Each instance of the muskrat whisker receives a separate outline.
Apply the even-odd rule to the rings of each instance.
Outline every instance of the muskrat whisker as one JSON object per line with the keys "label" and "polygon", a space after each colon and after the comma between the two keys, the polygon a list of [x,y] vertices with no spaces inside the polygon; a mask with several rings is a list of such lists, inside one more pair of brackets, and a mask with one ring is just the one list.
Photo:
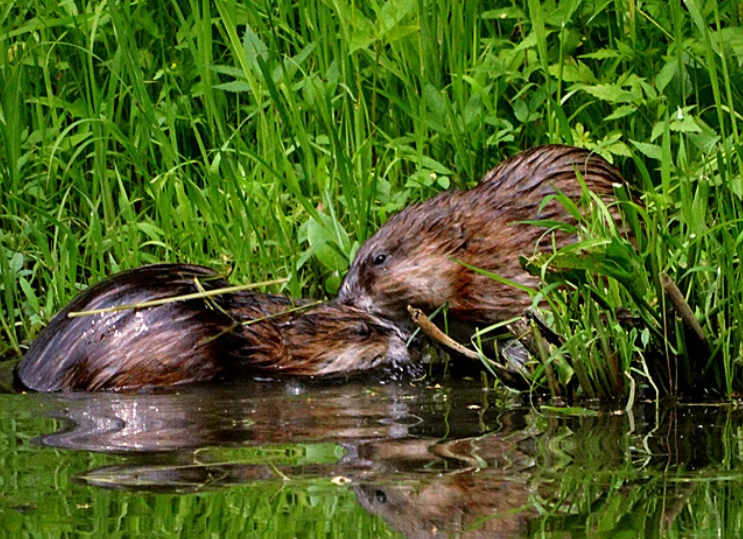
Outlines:
{"label": "muskrat whisker", "polygon": [[155,306],[159,306],[175,302],[188,300],[205,298],[242,291],[255,289],[260,287],[286,283],[289,278],[280,278],[261,282],[222,288],[209,291],[195,293],[164,298],[140,303],[116,306],[101,309],[73,312],[67,314],[68,318],[73,318],[129,310],[140,309]]}

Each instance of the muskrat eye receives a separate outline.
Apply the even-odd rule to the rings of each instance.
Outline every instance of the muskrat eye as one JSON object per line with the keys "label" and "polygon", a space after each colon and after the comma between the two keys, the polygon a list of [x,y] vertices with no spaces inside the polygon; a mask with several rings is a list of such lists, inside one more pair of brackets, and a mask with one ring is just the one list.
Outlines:
{"label": "muskrat eye", "polygon": [[375,265],[380,265],[384,263],[387,258],[387,254],[380,254],[376,255],[373,261],[374,266]]}

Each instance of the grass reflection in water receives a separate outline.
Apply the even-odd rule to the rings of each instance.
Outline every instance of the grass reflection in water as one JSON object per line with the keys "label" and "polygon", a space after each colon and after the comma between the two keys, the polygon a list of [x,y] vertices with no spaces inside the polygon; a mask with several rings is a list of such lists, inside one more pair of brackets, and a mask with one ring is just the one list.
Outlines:
{"label": "grass reflection in water", "polygon": [[741,500],[734,486],[741,479],[739,441],[740,412],[730,407],[637,408],[633,417],[603,409],[567,415],[518,403],[503,404],[496,394],[464,387],[433,388],[390,384],[303,386],[292,383],[260,383],[224,388],[196,387],[177,393],[129,395],[3,395],[0,415],[1,471],[0,525],[10,537],[35,536],[195,537],[209,535],[251,537],[601,537],[624,533],[649,537],[705,537],[712,521],[722,537],[738,536]]}

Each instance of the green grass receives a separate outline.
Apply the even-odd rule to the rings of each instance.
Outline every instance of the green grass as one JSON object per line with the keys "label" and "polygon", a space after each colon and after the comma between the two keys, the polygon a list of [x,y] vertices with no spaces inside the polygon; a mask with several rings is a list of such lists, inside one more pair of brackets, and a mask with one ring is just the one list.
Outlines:
{"label": "green grass", "polygon": [[[391,0],[387,2],[254,2],[174,0],[168,3],[8,1],[0,7],[0,346],[14,356],[80,288],[118,270],[159,261],[186,261],[223,269],[233,266],[235,283],[289,277],[284,291],[297,296],[333,296],[355,250],[391,213],[447,187],[467,188],[505,157],[538,144],[560,142],[594,149],[614,162],[643,193],[647,212],[637,211],[645,236],[631,255],[648,309],[612,276],[587,276],[598,295],[652,321],[648,329],[627,332],[601,305],[577,305],[580,288],[552,291],[549,301],[558,308],[554,325],[565,337],[569,364],[559,394],[628,398],[631,383],[675,394],[704,385],[718,394],[732,395],[741,389],[743,274],[741,270],[743,163],[741,140],[743,37],[739,2],[651,1],[522,2],[496,6],[481,2]],[[711,354],[699,362],[659,292],[663,271],[678,284],[710,339]],[[585,238],[611,238],[588,222]]]}

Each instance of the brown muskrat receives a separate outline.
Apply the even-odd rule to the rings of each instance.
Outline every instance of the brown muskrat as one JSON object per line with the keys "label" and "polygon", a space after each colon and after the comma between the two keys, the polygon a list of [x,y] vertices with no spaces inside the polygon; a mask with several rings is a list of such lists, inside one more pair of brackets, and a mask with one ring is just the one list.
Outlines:
{"label": "brown muskrat", "polygon": [[[384,366],[395,368],[404,367],[410,359],[402,333],[391,323],[349,306],[334,304],[319,305],[302,312],[280,314],[294,306],[293,301],[283,296],[242,291],[223,294],[206,299],[180,300],[157,306],[69,318],[68,313],[129,305],[227,287],[229,283],[207,268],[179,263],[148,266],[119,273],[82,292],[58,313],[33,343],[16,369],[17,379],[24,387],[38,391],[133,389],[233,378],[246,374],[265,372],[315,376],[350,374]],[[248,326],[240,322],[262,319]]]}
{"label": "brown muskrat", "polygon": [[[553,199],[542,206],[545,197],[559,191],[574,201],[581,197],[581,186],[575,171],[581,174],[589,190],[608,201],[613,197],[613,183],[625,183],[619,172],[601,157],[586,150],[567,146],[547,145],[524,152],[504,162],[488,173],[476,187],[468,191],[450,191],[396,213],[359,250],[341,286],[339,301],[405,324],[409,320],[408,305],[430,312],[448,302],[448,318],[465,324],[484,326],[522,315],[532,305],[528,293],[470,270],[459,262],[483,269],[525,286],[535,287],[539,280],[522,269],[518,259],[519,254],[532,252],[539,242],[541,251],[551,250],[553,243],[558,247],[574,241],[575,237],[560,230],[546,235],[546,229],[523,221],[546,220],[575,222],[563,205]],[[614,207],[614,219],[619,218]]]}

